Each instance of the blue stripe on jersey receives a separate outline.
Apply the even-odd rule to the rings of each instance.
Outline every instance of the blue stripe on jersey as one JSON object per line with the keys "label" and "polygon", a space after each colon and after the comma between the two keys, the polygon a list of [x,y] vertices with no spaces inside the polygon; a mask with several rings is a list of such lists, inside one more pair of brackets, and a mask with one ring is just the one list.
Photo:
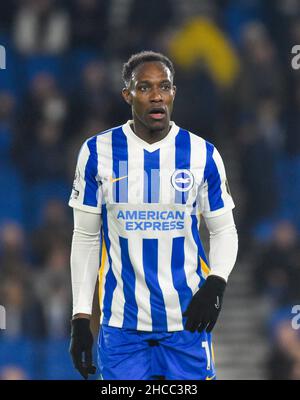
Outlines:
{"label": "blue stripe on jersey", "polygon": [[[191,146],[190,135],[188,131],[180,129],[176,137],[175,142],[175,166],[176,170],[181,169],[185,169],[190,170]],[[188,197],[189,192],[183,192],[176,190],[175,197],[175,202],[181,204],[186,204]],[[181,175],[182,179],[184,177],[182,173]],[[185,185],[182,183],[182,188]]]}
{"label": "blue stripe on jersey", "polygon": [[167,318],[165,309],[165,305],[161,289],[159,285],[158,278],[158,239],[143,239],[143,264],[145,279],[147,285],[149,289],[150,295],[151,314],[152,320],[152,330],[155,331],[161,330],[166,332],[168,329],[167,322]]}
{"label": "blue stripe on jersey", "polygon": [[199,231],[198,221],[197,216],[196,217],[194,210],[195,212],[196,203],[193,204],[194,209],[191,215],[192,221],[192,234],[198,250],[197,259],[197,273],[200,278],[200,281],[198,287],[201,287],[205,280],[205,279],[202,275],[201,265],[199,256],[205,261],[207,265],[209,265],[201,242]]}
{"label": "blue stripe on jersey", "polygon": [[186,310],[191,299],[193,294],[189,286],[188,287],[184,267],[184,262],[185,258],[184,249],[184,243],[185,237],[177,237],[173,239],[172,246],[171,267],[173,283],[175,289],[177,290],[179,298],[182,313]]}
{"label": "blue stripe on jersey", "polygon": [[144,203],[159,203],[160,187],[160,151],[159,149],[151,153],[144,149]]}
{"label": "blue stripe on jersey", "polygon": [[119,202],[124,203],[128,202],[128,154],[127,139],[121,127],[112,130],[112,147],[113,169],[113,179],[117,179],[122,178],[112,183],[114,186],[113,190],[113,194],[114,202],[119,203]]}
{"label": "blue stripe on jersey", "polygon": [[204,182],[207,181],[208,185],[208,196],[210,208],[210,211],[214,211],[224,207],[224,203],[221,196],[222,192],[221,191],[221,181],[217,166],[213,158],[214,146],[210,143],[206,141],[206,147],[207,153],[206,160],[206,164],[204,172]]}
{"label": "blue stripe on jersey", "polygon": [[98,172],[97,168],[98,166],[98,157],[96,145],[97,137],[94,137],[88,140],[87,144],[89,151],[89,157],[85,169],[85,181],[86,183],[83,201],[84,206],[85,205],[97,207],[97,199],[98,183],[96,179]]}
{"label": "blue stripe on jersey", "polygon": [[108,235],[107,214],[106,205],[102,205],[102,225],[105,243],[110,267],[106,275],[105,287],[104,288],[103,311],[102,309],[103,315],[103,319],[102,323],[107,325],[111,316],[111,307],[112,303],[113,293],[117,285],[117,282],[112,269],[112,260],[110,254],[110,240]]}
{"label": "blue stripe on jersey", "polygon": [[134,296],[135,292],[135,275],[133,267],[130,260],[128,248],[128,239],[120,237],[119,236],[119,240],[121,251],[122,272],[121,274],[123,283],[123,287],[125,300],[124,311],[123,328],[130,327],[130,329],[137,329],[137,321],[138,307]]}

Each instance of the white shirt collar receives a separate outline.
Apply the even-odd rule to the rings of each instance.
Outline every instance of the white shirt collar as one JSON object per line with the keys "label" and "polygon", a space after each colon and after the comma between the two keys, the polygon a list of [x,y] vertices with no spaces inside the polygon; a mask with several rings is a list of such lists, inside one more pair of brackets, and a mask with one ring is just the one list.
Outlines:
{"label": "white shirt collar", "polygon": [[156,150],[170,142],[170,140],[176,136],[179,130],[179,128],[175,123],[174,121],[170,121],[170,124],[171,128],[166,136],[162,139],[152,144],[150,144],[139,137],[135,134],[131,127],[132,124],[133,126],[133,120],[128,120],[122,127],[124,133],[129,139],[134,140],[137,144],[141,146],[145,149],[150,152],[156,151]]}

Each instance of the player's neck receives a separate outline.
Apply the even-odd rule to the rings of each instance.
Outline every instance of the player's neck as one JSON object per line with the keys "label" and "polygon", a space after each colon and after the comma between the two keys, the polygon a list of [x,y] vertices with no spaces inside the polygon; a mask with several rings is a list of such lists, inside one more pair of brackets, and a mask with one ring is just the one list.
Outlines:
{"label": "player's neck", "polygon": [[149,144],[152,144],[157,142],[165,138],[168,134],[171,128],[170,124],[167,125],[164,129],[160,130],[150,130],[143,125],[138,122],[134,121],[131,127],[136,136],[137,136],[141,139]]}

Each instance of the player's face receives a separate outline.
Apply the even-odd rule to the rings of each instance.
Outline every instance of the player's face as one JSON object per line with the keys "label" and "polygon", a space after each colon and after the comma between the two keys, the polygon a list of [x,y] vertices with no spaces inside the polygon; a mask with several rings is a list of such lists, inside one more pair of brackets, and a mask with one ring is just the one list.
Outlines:
{"label": "player's face", "polygon": [[126,101],[132,106],[133,118],[138,125],[142,126],[150,131],[160,131],[168,129],[173,106],[176,88],[173,84],[173,80],[171,72],[162,62],[147,62],[140,65],[134,70],[129,88],[123,90],[123,95]]}

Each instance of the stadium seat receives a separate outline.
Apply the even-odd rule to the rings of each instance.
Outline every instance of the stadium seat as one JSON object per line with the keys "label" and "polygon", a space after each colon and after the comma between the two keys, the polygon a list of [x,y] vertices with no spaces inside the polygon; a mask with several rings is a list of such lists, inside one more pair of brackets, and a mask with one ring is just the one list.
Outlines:
{"label": "stadium seat", "polygon": [[[99,60],[99,55],[94,51],[82,49],[76,49],[71,51],[65,59],[64,66],[65,75],[64,76],[64,83],[66,90],[70,90],[74,89],[74,86],[78,85],[78,79],[81,75],[84,68],[88,63],[94,60]],[[101,59],[101,54],[100,57]]]}
{"label": "stadium seat", "polygon": [[26,71],[27,81],[28,85],[33,79],[37,75],[41,73],[48,73],[53,76],[59,82],[63,82],[62,73],[62,63],[63,65],[62,57],[51,56],[45,55],[36,55],[34,56],[28,56],[24,59]]}
{"label": "stadium seat", "polygon": [[27,188],[29,189],[26,194],[26,214],[28,217],[26,223],[28,229],[32,229],[40,224],[42,216],[43,209],[46,202],[52,199],[57,199],[61,200],[67,204],[71,189],[71,185],[69,185],[63,181],[48,181],[44,182],[36,183]]}
{"label": "stadium seat", "polygon": [[280,201],[279,210],[281,217],[294,220],[300,230],[300,210],[299,206],[300,200],[300,156],[296,157],[286,157],[282,159],[278,165],[278,184]]}
{"label": "stadium seat", "polygon": [[35,356],[38,349],[36,343],[29,340],[23,338],[17,339],[13,339],[1,338],[0,343],[0,371],[7,367],[15,367],[19,368],[25,372],[25,376],[29,379],[35,379],[36,375],[34,366],[35,360]]}
{"label": "stadium seat", "polygon": [[[75,380],[82,379],[78,371],[74,369],[69,351],[69,339],[63,339],[59,340],[49,340],[45,343],[46,349],[45,347],[46,360],[45,358],[46,373],[45,378],[50,380],[54,379],[58,380],[62,379]],[[96,363],[96,346],[94,346],[94,352],[93,356],[94,364]],[[93,376],[92,374],[89,378],[91,380],[97,379],[97,373]]]}
{"label": "stadium seat", "polygon": [[24,78],[21,68],[21,59],[17,53],[13,49],[9,40],[0,36],[0,43],[5,49],[6,69],[0,69],[0,86],[1,90],[6,90],[12,92],[18,99],[22,95]]}
{"label": "stadium seat", "polygon": [[12,167],[6,166],[2,166],[0,176],[0,185],[3,195],[0,196],[0,223],[1,223],[7,220],[14,220],[23,224],[24,220],[23,198],[24,190],[24,184],[21,177],[17,171]]}

